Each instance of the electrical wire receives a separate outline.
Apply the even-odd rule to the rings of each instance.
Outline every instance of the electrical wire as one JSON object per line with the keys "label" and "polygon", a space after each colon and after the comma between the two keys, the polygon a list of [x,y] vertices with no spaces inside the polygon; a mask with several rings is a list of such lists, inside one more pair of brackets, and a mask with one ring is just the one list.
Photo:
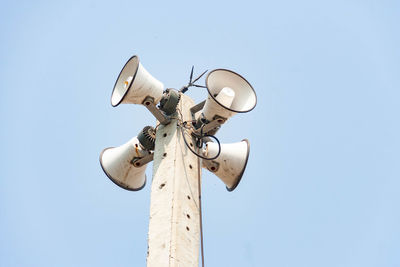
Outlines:
{"label": "electrical wire", "polygon": [[[203,233],[202,214],[202,210],[201,201],[202,203],[201,196],[201,161],[199,157],[198,159],[198,185],[199,203],[199,220],[200,226],[201,244],[201,251],[202,267],[204,267],[204,248]],[[200,149],[199,147],[198,150]]]}
{"label": "electrical wire", "polygon": [[198,157],[207,160],[213,160],[217,158],[220,154],[221,152],[221,147],[219,139],[213,135],[203,134],[203,129],[204,125],[203,124],[200,130],[200,135],[193,134],[197,138],[196,143],[202,144],[200,145],[195,145],[199,148],[201,148],[203,144],[203,139],[209,137],[215,140],[218,145],[218,153],[213,157],[208,158],[193,150],[192,148],[188,143],[186,139],[184,129],[188,130],[193,129],[193,126],[189,126],[188,123],[189,122],[193,123],[196,120],[188,121],[183,121],[183,116],[181,111],[178,107],[177,109],[178,113],[180,117],[181,118],[177,118],[178,120],[178,125],[180,128],[185,145],[187,146],[190,151]]}
{"label": "electrical wire", "polygon": [[213,138],[217,143],[218,145],[218,154],[217,152],[216,156],[212,157],[209,158],[202,155],[201,155],[192,149],[190,145],[188,143],[185,136],[184,127],[180,126],[182,127],[180,127],[183,139],[186,145],[190,151],[198,157],[207,160],[212,160],[217,159],[221,152],[221,147],[220,142],[216,136],[205,134],[202,136],[197,138],[200,139],[200,140],[207,137]]}

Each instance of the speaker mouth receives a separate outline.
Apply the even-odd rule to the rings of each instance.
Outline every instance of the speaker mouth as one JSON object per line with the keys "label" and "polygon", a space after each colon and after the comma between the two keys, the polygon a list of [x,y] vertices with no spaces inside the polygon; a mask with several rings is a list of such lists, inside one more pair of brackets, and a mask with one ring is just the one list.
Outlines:
{"label": "speaker mouth", "polygon": [[103,150],[100,154],[100,155],[99,159],[100,163],[102,169],[106,175],[113,183],[122,188],[129,191],[138,191],[144,188],[146,184],[147,180],[146,174],[145,176],[145,180],[143,185],[138,188],[133,188],[125,186],[124,185],[120,183],[115,179],[107,172],[103,166],[102,157],[105,151],[116,147],[110,147],[103,149]]}
{"label": "speaker mouth", "polygon": [[[114,85],[111,98],[111,105],[114,107],[118,106],[123,100],[131,88],[132,85],[134,81],[139,68],[139,57],[136,55],[134,55],[126,62],[119,75]],[[120,93],[119,98],[117,98],[117,101],[113,101],[114,97],[118,96],[114,95],[118,89],[116,88],[123,88],[123,82],[130,76],[132,76],[132,79],[128,87],[124,92],[117,92]],[[128,73],[126,76],[128,77],[123,77],[124,71],[125,69],[130,67],[133,68],[134,71],[133,75],[129,75],[132,73]]]}
{"label": "speaker mouth", "polygon": [[[205,81],[208,93],[215,102],[225,109],[237,113],[245,113],[250,111],[254,109],[257,103],[257,96],[255,91],[251,84],[242,76],[239,74],[233,71],[226,69],[221,69],[223,68],[219,69],[215,69],[208,73],[206,78]],[[245,82],[252,91],[254,95],[254,104],[250,108],[242,109],[237,110],[232,108],[227,107],[220,103],[216,98],[215,92],[210,92],[209,80],[212,74],[218,71],[223,72],[227,72],[229,73],[237,76]],[[222,86],[218,92],[224,88]],[[235,96],[235,98],[237,97],[241,97],[239,96]]]}
{"label": "speaker mouth", "polygon": [[237,182],[230,188],[226,187],[227,191],[231,192],[232,191],[237,187],[240,182],[246,168],[249,156],[250,150],[250,144],[248,140],[249,139],[243,139],[242,141],[246,142],[247,146],[247,153],[245,163],[243,168],[241,172],[238,176]]}

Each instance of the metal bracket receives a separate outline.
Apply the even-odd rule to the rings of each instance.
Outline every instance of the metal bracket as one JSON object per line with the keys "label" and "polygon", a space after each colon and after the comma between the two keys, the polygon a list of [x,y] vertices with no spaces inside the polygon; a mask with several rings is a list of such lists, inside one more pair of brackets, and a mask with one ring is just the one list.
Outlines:
{"label": "metal bracket", "polygon": [[194,133],[200,136],[201,132],[204,134],[208,133],[213,130],[215,129],[219,129],[220,125],[222,125],[226,120],[222,118],[217,118],[212,121],[204,125],[204,127],[195,130]]}
{"label": "metal bracket", "polygon": [[152,113],[161,124],[165,125],[169,123],[170,122],[170,118],[166,117],[156,106],[154,103],[154,99],[151,97],[146,97],[144,101],[143,100],[143,105]]}
{"label": "metal bracket", "polygon": [[218,171],[219,167],[219,163],[215,161],[211,160],[203,160],[203,164],[210,172],[214,172]]}
{"label": "metal bracket", "polygon": [[201,102],[190,108],[190,111],[194,117],[194,114],[198,112],[203,109],[204,106],[206,101],[205,100]]}
{"label": "metal bracket", "polygon": [[[219,129],[220,125],[224,123],[226,120],[227,119],[220,117],[218,117],[206,124],[204,126],[202,130],[201,131],[201,127],[195,127],[197,128],[194,132],[195,135],[200,135],[202,131],[203,134],[209,133],[211,131],[215,130],[214,133]],[[192,114],[192,119],[195,120],[196,120],[195,114],[203,109],[204,106],[206,101],[205,100],[201,102],[190,108],[190,110]],[[198,119],[198,123],[202,120]]]}
{"label": "metal bracket", "polygon": [[210,142],[214,142],[213,141],[210,137],[205,136],[207,137],[203,137],[202,139],[204,143]]}
{"label": "metal bracket", "polygon": [[154,153],[149,153],[149,154],[141,158],[138,158],[136,157],[131,160],[131,163],[133,166],[138,168],[152,161],[154,157]]}

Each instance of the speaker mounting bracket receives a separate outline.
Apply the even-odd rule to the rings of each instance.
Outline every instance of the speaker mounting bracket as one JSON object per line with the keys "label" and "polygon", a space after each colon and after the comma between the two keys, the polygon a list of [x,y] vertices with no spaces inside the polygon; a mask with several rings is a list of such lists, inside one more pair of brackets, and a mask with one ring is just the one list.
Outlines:
{"label": "speaker mounting bracket", "polygon": [[[204,106],[206,101],[203,101],[190,108],[192,115],[193,120],[196,121],[197,119],[197,124],[200,124],[195,126],[196,130],[194,132],[195,135],[201,135],[201,133],[206,134],[206,133],[211,134],[215,134],[223,123],[225,123],[226,119],[221,117],[217,117],[217,116],[211,121],[207,123],[201,119],[202,115],[200,115],[196,120],[196,113],[197,113],[202,110]],[[204,124],[204,126],[201,125]]]}
{"label": "speaker mounting bracket", "polygon": [[193,118],[195,114],[203,109],[204,106],[206,101],[205,100],[201,102],[190,108],[190,112],[191,111]]}
{"label": "speaker mounting bracket", "polygon": [[227,119],[221,118],[217,118],[215,119],[201,127],[200,127],[194,131],[194,134],[199,135],[201,135],[201,133],[206,134],[215,134],[215,133],[226,120]]}
{"label": "speaker mounting bracket", "polygon": [[131,160],[131,163],[133,166],[138,168],[143,166],[152,161],[153,161],[154,155],[154,153],[149,153],[149,154],[141,158],[138,158],[136,157]]}
{"label": "speaker mounting bracket", "polygon": [[205,160],[204,159],[203,164],[209,171],[214,173],[214,172],[218,171],[219,167],[219,163],[215,161],[211,160]]}
{"label": "speaker mounting bracket", "polygon": [[161,124],[166,125],[170,122],[170,118],[166,117],[156,106],[154,103],[154,99],[153,98],[148,96],[148,98],[147,96],[143,102],[143,105],[150,111]]}

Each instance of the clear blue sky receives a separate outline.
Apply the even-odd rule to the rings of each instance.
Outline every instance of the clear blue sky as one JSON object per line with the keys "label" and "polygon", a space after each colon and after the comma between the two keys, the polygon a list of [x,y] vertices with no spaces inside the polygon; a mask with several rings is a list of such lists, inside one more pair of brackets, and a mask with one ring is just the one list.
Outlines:
{"label": "clear blue sky", "polygon": [[[258,105],[251,113],[235,115],[217,135],[225,144],[247,138],[251,141],[251,155],[242,183],[230,194],[219,179],[205,171],[203,178],[204,235],[206,266],[341,267],[400,267],[400,30],[400,1],[289,1],[122,1],[2,1],[0,12],[0,169],[0,266],[145,266],[150,195],[149,184],[140,192],[128,192],[117,187],[103,174],[98,161],[99,153],[105,147],[122,145],[146,125],[154,125],[154,119],[144,107],[128,105],[112,108],[110,104],[111,91],[120,69],[130,56],[137,54],[146,68],[168,87],[179,88],[187,82],[191,64],[195,65],[198,73],[206,69],[227,68],[240,73],[251,82],[258,95]],[[206,90],[193,89],[187,93],[199,101],[206,97]],[[151,164],[146,174],[151,177]]]}

